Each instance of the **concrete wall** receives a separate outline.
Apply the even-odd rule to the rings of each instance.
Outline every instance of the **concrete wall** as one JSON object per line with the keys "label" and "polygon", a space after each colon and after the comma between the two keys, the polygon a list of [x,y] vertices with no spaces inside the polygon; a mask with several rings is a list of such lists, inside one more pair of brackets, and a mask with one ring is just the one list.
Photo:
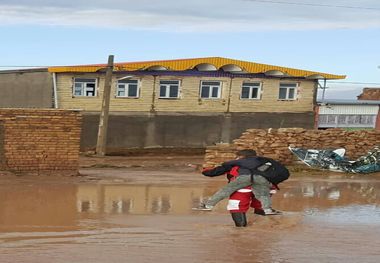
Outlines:
{"label": "concrete wall", "polygon": [[53,108],[53,84],[51,74],[47,72],[47,69],[36,69],[34,70],[22,70],[4,71],[0,71],[0,108]]}
{"label": "concrete wall", "polygon": [[[165,147],[186,148],[201,148],[221,142],[229,142],[241,136],[242,132],[249,128],[260,128],[299,127],[313,129],[314,112],[305,112],[303,113],[237,113],[225,114],[221,113],[217,114],[206,113],[202,114],[198,113],[155,114],[133,113],[126,114],[121,112],[119,115],[113,114],[110,117],[107,144],[107,152],[122,152],[129,148]],[[81,150],[84,151],[94,149],[96,145],[99,119],[99,114],[83,114],[83,121],[81,143]]]}

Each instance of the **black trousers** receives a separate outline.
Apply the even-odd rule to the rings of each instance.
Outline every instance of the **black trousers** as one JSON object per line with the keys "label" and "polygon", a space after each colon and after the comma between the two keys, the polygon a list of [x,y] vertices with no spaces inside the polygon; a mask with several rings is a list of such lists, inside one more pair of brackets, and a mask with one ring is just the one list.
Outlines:
{"label": "black trousers", "polygon": [[246,213],[238,212],[236,213],[231,213],[231,215],[236,227],[246,227],[247,225]]}

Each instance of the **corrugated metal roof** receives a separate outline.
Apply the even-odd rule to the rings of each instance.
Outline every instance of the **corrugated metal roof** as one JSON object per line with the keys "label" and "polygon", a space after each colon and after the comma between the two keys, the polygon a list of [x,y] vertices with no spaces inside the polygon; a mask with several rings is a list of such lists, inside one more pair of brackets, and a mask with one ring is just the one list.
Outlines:
{"label": "corrugated metal roof", "polygon": [[24,73],[41,72],[48,72],[48,68],[31,68],[27,69],[14,69],[0,70],[0,74],[4,74],[17,73]]}
{"label": "corrugated metal roof", "polygon": [[337,99],[324,99],[326,100],[316,102],[320,105],[327,105],[325,104],[332,105],[380,105],[380,100],[355,100]]}
{"label": "corrugated metal roof", "polygon": [[[225,66],[230,65],[235,65],[241,68],[243,72],[255,74],[259,73],[264,73],[270,71],[279,71],[287,76],[307,78],[318,76],[328,79],[344,79],[346,75],[337,75],[312,71],[291,68],[257,63],[238,60],[219,57],[210,57],[206,58],[181,59],[173,60],[167,60],[151,61],[137,62],[115,63],[114,70],[117,71],[125,71],[146,70],[154,66],[160,66],[172,71],[182,71],[195,69],[197,65],[204,64],[209,64],[215,66],[216,69],[221,69]],[[92,65],[65,66],[55,67],[49,67],[49,72],[63,73],[64,72],[96,72],[106,67],[106,64],[96,64]],[[235,72],[239,74],[240,72]]]}
{"label": "corrugated metal roof", "polygon": [[327,114],[348,115],[377,115],[379,110],[379,106],[377,105],[324,105],[319,107],[319,114],[322,115]]}
{"label": "corrugated metal roof", "polygon": [[186,70],[184,71],[153,71],[155,72],[149,71],[118,71],[113,74],[118,75],[126,75],[128,74],[136,76],[152,75],[153,74],[159,76],[198,76],[203,77],[201,76],[208,77],[230,77],[253,78],[261,78],[265,77],[265,74],[261,73],[232,73],[221,71],[204,71],[190,70]]}

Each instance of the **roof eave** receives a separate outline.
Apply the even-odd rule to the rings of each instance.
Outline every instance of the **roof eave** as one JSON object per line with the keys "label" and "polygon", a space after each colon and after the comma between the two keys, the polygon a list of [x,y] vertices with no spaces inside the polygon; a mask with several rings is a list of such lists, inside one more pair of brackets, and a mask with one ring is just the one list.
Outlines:
{"label": "roof eave", "polygon": [[[226,67],[236,66],[246,73],[259,74],[274,71],[281,73],[284,76],[301,78],[319,79],[324,79],[328,80],[335,79],[345,79],[346,75],[338,75],[291,68],[243,61],[218,57],[210,57],[208,58],[180,59],[174,60],[151,61],[141,62],[115,63],[114,67],[115,71],[127,71],[146,70],[152,67],[159,66],[171,71],[182,71],[196,68],[199,64],[210,64],[219,70]],[[57,67],[49,67],[49,72],[62,73],[95,73],[107,66],[104,64],[94,64],[92,65],[69,66]]]}

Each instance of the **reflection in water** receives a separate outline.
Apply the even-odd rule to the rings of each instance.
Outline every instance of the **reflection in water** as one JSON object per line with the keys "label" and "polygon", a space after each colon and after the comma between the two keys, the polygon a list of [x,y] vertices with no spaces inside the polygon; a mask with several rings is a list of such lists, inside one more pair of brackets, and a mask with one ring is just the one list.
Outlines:
{"label": "reflection in water", "polygon": [[[78,212],[130,214],[165,214],[169,213],[186,214],[207,196],[211,195],[216,189],[208,189],[204,186],[193,186],[189,187],[171,186],[133,185],[84,185],[77,188]],[[289,182],[284,185],[283,189],[274,196],[274,204],[277,208],[289,211],[304,211],[313,208],[327,208],[337,206],[343,206],[353,204],[366,204],[375,202],[379,203],[380,193],[372,183],[344,182],[338,182],[334,183],[321,181],[315,182]],[[221,211],[225,210],[224,205],[217,206],[217,211]]]}
{"label": "reflection in water", "polygon": [[78,212],[83,213],[100,213],[102,212],[112,214],[158,214],[177,213],[184,214],[189,213],[195,202],[197,203],[204,198],[206,191],[205,186],[200,187],[196,186],[189,187],[173,186],[132,185],[124,185],[120,184],[116,185],[102,184],[96,185],[78,185],[76,197],[78,201]]}
{"label": "reflection in water", "polygon": [[79,202],[78,203],[78,211],[83,212],[93,212],[95,211],[94,207],[94,203],[90,201],[84,200]]}
{"label": "reflection in water", "polygon": [[[11,187],[0,185],[0,228],[9,225],[19,226],[38,225],[58,226],[77,225],[78,213],[81,219],[101,214],[187,214],[192,213],[191,208],[218,189],[213,186],[188,184],[184,186],[177,185],[123,184],[109,184],[47,185],[23,185],[19,184]],[[355,205],[380,204],[380,188],[378,182],[362,181],[364,182],[290,181],[283,184],[282,188],[273,198],[274,207],[280,210],[302,212]],[[225,212],[225,203],[216,207],[216,212]]]}
{"label": "reflection in water", "polygon": [[[204,187],[191,186],[187,187],[171,186],[133,185],[103,185],[90,185],[78,186],[76,197],[78,201],[78,212],[88,213],[98,213],[100,212],[122,214],[187,214],[197,204],[215,191]],[[380,194],[378,189],[373,184],[366,182],[354,182],[350,183],[344,182],[334,182],[317,181],[315,182],[287,182],[284,186],[274,197],[274,207],[288,211],[304,211],[313,208],[327,208],[335,206],[343,206],[353,204],[358,204],[379,203]],[[219,205],[216,211],[221,211],[225,210],[224,205]]]}
{"label": "reflection in water", "polygon": [[325,185],[319,185],[313,182],[306,182],[308,183],[303,183],[301,186],[301,190],[304,197],[312,198],[315,197],[324,197],[322,196],[326,195],[328,200],[335,200],[339,199],[340,195],[340,190],[335,185],[330,183]]}
{"label": "reflection in water", "polygon": [[340,191],[338,190],[333,190],[329,192],[327,196],[328,200],[338,200],[340,197]]}
{"label": "reflection in water", "polygon": [[[0,185],[0,231],[5,228],[11,226],[15,228],[27,228],[32,226],[33,228],[58,226],[60,228],[66,228],[70,226],[76,225],[77,207],[76,208],[77,200],[76,196],[77,188],[75,185],[49,184],[29,184],[21,183],[19,184],[12,184]],[[84,203],[82,209],[90,209],[92,204]]]}
{"label": "reflection in water", "polygon": [[350,224],[354,224],[359,226],[368,225],[380,225],[380,207],[373,205],[351,205],[343,207],[334,207],[329,209],[325,211],[315,211],[312,215],[309,215],[306,219],[319,222],[321,221],[336,225]]}
{"label": "reflection in water", "polygon": [[305,186],[302,187],[302,190],[303,196],[308,197],[314,197],[315,195],[314,189],[314,185],[311,183],[306,183]]}
{"label": "reflection in water", "polygon": [[112,211],[111,209],[110,213],[116,213],[121,214],[125,213],[125,214],[129,213],[129,212],[133,207],[133,205],[132,200],[128,199],[129,200],[121,200],[113,201],[112,204]]}
{"label": "reflection in water", "polygon": [[308,181],[292,180],[283,184],[280,191],[274,196],[274,207],[281,210],[299,212],[277,217],[260,217],[249,214],[250,226],[246,229],[237,229],[232,226],[232,222],[225,209],[225,205],[219,205],[214,213],[194,212],[190,209],[218,189],[216,185],[196,184],[172,185],[158,184],[132,184],[88,183],[64,185],[15,183],[11,186],[4,184],[0,186],[0,263],[17,262],[51,262],[52,257],[57,258],[56,263],[75,262],[127,262],[155,262],[250,262],[379,262],[369,246],[357,247],[359,237],[363,244],[370,244],[374,247],[379,247],[380,197],[380,183],[375,181],[349,182]]}
{"label": "reflection in water", "polygon": [[171,208],[170,197],[168,196],[161,196],[153,198],[151,205],[151,213],[155,214],[162,213],[167,213],[169,212]]}
{"label": "reflection in water", "polygon": [[280,205],[281,209],[293,211],[302,211],[309,210],[313,208],[327,208],[337,206],[344,206],[352,204],[359,204],[380,203],[380,191],[378,182],[333,182],[318,181],[316,182],[302,182],[298,185],[293,185],[288,183],[284,184],[285,187],[274,196],[274,205]]}

